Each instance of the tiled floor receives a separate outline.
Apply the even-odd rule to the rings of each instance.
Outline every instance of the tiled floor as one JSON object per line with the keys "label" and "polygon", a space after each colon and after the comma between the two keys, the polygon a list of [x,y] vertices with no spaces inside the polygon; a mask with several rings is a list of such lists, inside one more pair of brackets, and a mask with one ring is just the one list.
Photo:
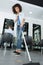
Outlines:
{"label": "tiled floor", "polygon": [[[24,63],[28,63],[29,61],[28,62],[28,57],[26,53],[27,52],[22,51],[24,52],[21,52],[21,56],[20,54],[19,56],[14,53],[13,54],[13,50],[5,50],[7,51],[0,49],[0,65],[23,65]],[[40,65],[43,65],[43,53],[41,56],[40,52],[36,51],[31,51],[30,54],[33,62],[40,62]]]}

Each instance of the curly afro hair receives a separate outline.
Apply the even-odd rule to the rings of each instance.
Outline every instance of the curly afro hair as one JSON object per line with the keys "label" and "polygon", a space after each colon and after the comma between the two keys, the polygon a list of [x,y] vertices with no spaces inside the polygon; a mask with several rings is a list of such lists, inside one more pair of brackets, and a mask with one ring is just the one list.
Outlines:
{"label": "curly afro hair", "polygon": [[17,13],[15,9],[17,7],[18,7],[20,12],[22,11],[22,9],[21,5],[17,3],[18,4],[16,4],[12,6],[12,10],[14,14],[18,14]]}

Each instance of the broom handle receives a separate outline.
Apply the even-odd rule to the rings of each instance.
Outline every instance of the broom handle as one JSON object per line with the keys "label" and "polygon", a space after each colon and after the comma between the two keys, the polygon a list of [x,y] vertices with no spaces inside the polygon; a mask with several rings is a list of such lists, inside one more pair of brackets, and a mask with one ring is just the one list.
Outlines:
{"label": "broom handle", "polygon": [[[25,37],[24,37],[24,41],[26,49],[28,56],[28,60],[31,62],[32,61],[30,55],[29,50],[28,52],[28,47],[26,43]],[[24,34],[22,35],[24,36]]]}

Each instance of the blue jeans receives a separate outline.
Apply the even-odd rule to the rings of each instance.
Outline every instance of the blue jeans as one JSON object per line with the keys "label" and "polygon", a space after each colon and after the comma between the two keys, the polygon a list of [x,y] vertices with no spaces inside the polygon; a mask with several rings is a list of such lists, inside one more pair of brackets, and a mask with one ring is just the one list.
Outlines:
{"label": "blue jeans", "polygon": [[21,36],[22,38],[22,28],[19,26],[17,26],[17,49],[21,49],[22,40]]}

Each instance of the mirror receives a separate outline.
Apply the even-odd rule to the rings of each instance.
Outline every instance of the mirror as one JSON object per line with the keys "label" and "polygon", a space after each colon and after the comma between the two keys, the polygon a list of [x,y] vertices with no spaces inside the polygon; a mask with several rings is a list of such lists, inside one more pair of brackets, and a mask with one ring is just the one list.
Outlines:
{"label": "mirror", "polygon": [[28,36],[28,33],[29,23],[27,22],[26,21],[23,27],[23,32],[26,32]]}
{"label": "mirror", "polygon": [[14,30],[14,21],[11,19],[9,19],[5,18],[4,21],[3,30],[2,34],[4,34],[4,30],[9,28],[8,27],[9,24],[12,25],[12,30]]}
{"label": "mirror", "polygon": [[37,45],[40,41],[41,39],[41,26],[37,24],[33,24],[33,39]]}

